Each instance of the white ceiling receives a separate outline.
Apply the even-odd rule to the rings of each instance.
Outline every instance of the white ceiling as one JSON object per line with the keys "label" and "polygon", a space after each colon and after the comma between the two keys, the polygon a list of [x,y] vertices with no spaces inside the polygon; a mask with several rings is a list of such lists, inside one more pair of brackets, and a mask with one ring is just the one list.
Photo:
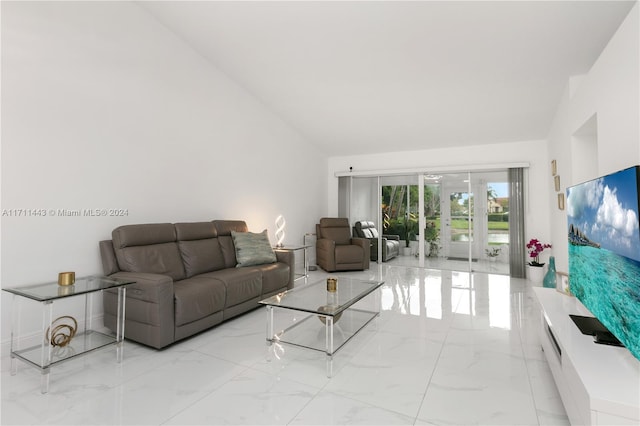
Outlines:
{"label": "white ceiling", "polygon": [[140,5],[246,90],[330,156],[542,139],[546,138],[555,110],[570,76],[584,74],[588,71],[633,5],[633,1],[353,1],[284,2],[142,1]]}

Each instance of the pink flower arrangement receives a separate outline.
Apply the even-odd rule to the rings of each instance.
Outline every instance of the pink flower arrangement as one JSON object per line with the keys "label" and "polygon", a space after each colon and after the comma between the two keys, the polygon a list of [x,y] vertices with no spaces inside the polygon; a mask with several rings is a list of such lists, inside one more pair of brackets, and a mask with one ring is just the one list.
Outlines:
{"label": "pink flower arrangement", "polygon": [[540,267],[545,264],[539,262],[539,255],[547,248],[552,248],[551,244],[542,244],[539,240],[534,238],[530,240],[526,246],[529,252],[529,256],[533,259],[528,264],[531,266],[536,266]]}

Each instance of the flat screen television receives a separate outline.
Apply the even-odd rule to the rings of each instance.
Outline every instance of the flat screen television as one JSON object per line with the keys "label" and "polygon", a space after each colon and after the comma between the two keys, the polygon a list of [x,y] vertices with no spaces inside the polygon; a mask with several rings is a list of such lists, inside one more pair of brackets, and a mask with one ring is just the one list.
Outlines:
{"label": "flat screen television", "polygon": [[[566,190],[568,226],[568,254],[570,290],[599,321],[605,330],[599,330],[597,324],[591,332],[595,334],[608,331],[638,359],[640,359],[640,271],[639,188],[640,166],[635,166],[570,187]],[[616,340],[603,337],[601,343],[611,343]]]}

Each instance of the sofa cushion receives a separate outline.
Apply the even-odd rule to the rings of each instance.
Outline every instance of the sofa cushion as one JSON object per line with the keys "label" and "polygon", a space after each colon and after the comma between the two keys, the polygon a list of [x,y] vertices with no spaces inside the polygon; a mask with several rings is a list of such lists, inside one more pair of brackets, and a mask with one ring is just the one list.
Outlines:
{"label": "sofa cushion", "polygon": [[362,262],[363,256],[363,251],[362,247],[354,245],[345,245],[339,246],[337,245],[335,249],[336,254],[335,257],[339,262],[341,264],[348,264]]}
{"label": "sofa cushion", "polygon": [[268,264],[249,267],[259,270],[262,276],[262,295],[266,295],[282,288],[285,287],[289,280],[290,269],[287,264],[278,262],[279,263]]}
{"label": "sofa cushion", "polygon": [[193,223],[179,223],[175,224],[178,245],[185,269],[186,277],[191,277],[199,274],[222,269],[225,267],[224,258],[217,237],[217,231],[214,226],[213,222],[195,222]]}
{"label": "sofa cushion", "polygon": [[176,242],[176,232],[173,224],[164,223],[156,224],[124,225],[112,231],[113,245],[120,270],[127,272],[146,272],[167,275],[176,280],[185,279],[185,273],[181,257]]}
{"label": "sofa cushion", "polygon": [[248,232],[248,227],[244,221],[234,220],[214,220],[213,222],[218,235],[218,239],[224,258],[226,268],[232,268],[236,266],[237,262],[235,253],[235,249],[231,235],[231,231],[240,232]]}
{"label": "sofa cushion", "polygon": [[155,244],[148,246],[127,247],[116,251],[116,255],[121,271],[130,272],[147,272],[153,274],[167,275],[176,280],[180,280],[185,278],[184,269],[176,243],[167,243],[163,244]]}
{"label": "sofa cushion", "polygon": [[203,318],[223,310],[224,308],[226,296],[226,289],[224,283],[216,279],[199,276],[179,281],[174,283],[175,323],[177,327]]}
{"label": "sofa cushion", "polygon": [[174,225],[169,223],[159,223],[157,224],[149,224],[125,225],[118,227],[112,231],[112,237],[115,250],[127,247],[136,246],[143,246],[176,241],[176,233]]}
{"label": "sofa cushion", "polygon": [[186,277],[192,277],[204,273],[222,269],[225,267],[222,252],[216,238],[212,239],[189,241],[179,241],[178,245],[185,269]]}
{"label": "sofa cushion", "polygon": [[225,308],[231,307],[254,298],[260,297],[262,285],[262,276],[259,270],[252,268],[232,269],[225,269],[201,275],[198,277],[216,279],[222,282],[226,288],[226,295]]}
{"label": "sofa cushion", "polygon": [[217,231],[213,222],[190,222],[186,223],[175,223],[176,237],[177,241],[187,241],[207,239],[216,238],[218,235]]}
{"label": "sofa cushion", "polygon": [[277,261],[276,256],[271,246],[266,229],[262,233],[240,232],[231,231],[236,253],[237,267],[242,267],[274,263]]}

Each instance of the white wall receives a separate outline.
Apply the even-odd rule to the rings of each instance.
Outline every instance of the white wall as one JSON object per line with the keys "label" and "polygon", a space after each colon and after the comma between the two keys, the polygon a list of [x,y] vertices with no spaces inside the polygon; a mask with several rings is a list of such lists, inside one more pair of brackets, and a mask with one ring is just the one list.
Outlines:
{"label": "white wall", "polygon": [[464,147],[378,154],[337,157],[329,158],[328,195],[329,216],[337,214],[338,208],[338,187],[335,173],[348,171],[351,166],[354,173],[376,170],[393,170],[427,168],[440,169],[450,167],[463,171],[467,167],[520,163],[529,163],[528,176],[528,191],[525,196],[527,215],[525,230],[527,240],[534,237],[546,242],[550,240],[549,217],[549,201],[546,190],[552,183],[549,175],[547,144],[545,140],[499,144],[479,145]]}
{"label": "white wall", "polygon": [[[561,180],[561,192],[569,186],[635,165],[640,164],[640,28],[639,23],[640,7],[636,4],[586,76],[571,79],[559,104],[549,136],[549,160],[556,159]],[[557,270],[568,272],[567,213],[552,207],[551,216],[552,239]],[[595,157],[593,162],[584,161],[584,156],[575,141],[575,133],[584,128],[585,124],[595,128]],[[556,199],[557,193],[552,189],[547,192],[551,205]],[[590,121],[595,115],[596,123]]]}
{"label": "white wall", "polygon": [[[72,270],[78,275],[102,273],[97,241],[110,238],[112,229],[126,223],[205,221],[216,219],[245,219],[253,232],[267,228],[273,242],[276,216],[283,213],[287,222],[285,243],[301,243],[304,232],[313,232],[317,218],[326,213],[326,158],[322,153],[135,4],[128,2],[2,2],[2,204],[1,239],[2,247],[1,284],[3,288],[56,280],[59,271]],[[60,217],[58,209],[125,209],[126,215],[119,217]],[[3,291],[2,336],[7,339],[7,299]],[[15,209],[39,209],[28,216],[11,214]],[[47,216],[33,216],[42,210]]]}

